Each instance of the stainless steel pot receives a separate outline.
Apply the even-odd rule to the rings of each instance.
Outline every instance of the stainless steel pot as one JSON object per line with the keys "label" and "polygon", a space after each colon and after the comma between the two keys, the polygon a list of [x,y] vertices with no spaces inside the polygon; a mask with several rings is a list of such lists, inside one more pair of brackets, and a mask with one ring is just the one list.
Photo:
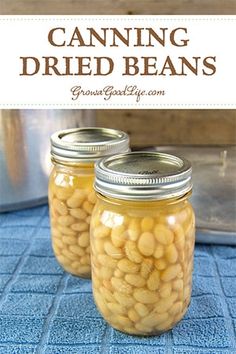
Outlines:
{"label": "stainless steel pot", "polygon": [[38,205],[47,201],[48,177],[51,169],[50,156],[50,137],[53,132],[62,129],[95,125],[95,111],[89,110],[0,110],[0,212]]}
{"label": "stainless steel pot", "polygon": [[236,146],[161,146],[148,149],[163,152],[167,152],[182,156],[191,161],[193,169],[193,192],[191,201],[196,213],[196,219],[197,231],[196,238],[197,242],[208,243],[236,245],[236,186],[235,182],[236,174]]}

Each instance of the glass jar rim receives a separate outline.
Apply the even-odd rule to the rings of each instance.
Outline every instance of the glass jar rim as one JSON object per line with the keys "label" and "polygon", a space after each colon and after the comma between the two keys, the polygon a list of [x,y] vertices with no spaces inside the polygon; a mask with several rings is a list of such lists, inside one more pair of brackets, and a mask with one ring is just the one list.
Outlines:
{"label": "glass jar rim", "polygon": [[97,198],[102,200],[108,203],[120,205],[129,207],[129,205],[132,205],[132,209],[134,207],[142,208],[144,204],[149,207],[152,208],[157,208],[157,205],[162,205],[163,207],[170,204],[171,205],[177,204],[189,199],[190,198],[192,194],[192,190],[189,190],[188,192],[182,195],[174,197],[172,197],[164,199],[120,199],[112,197],[109,197],[96,191]]}

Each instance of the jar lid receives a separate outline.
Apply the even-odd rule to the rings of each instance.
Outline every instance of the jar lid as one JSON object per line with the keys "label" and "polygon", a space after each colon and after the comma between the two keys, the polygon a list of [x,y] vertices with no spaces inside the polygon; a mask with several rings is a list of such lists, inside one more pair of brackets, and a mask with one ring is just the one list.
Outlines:
{"label": "jar lid", "polygon": [[93,161],[99,158],[110,155],[129,151],[129,138],[126,133],[118,130],[94,127],[85,128],[81,128],[62,130],[55,133],[51,136],[51,156],[57,161],[67,163],[76,163],[80,161],[87,161],[85,162]]}
{"label": "jar lid", "polygon": [[95,183],[95,190],[103,195],[119,199],[132,200],[161,200],[181,196],[188,192],[192,189],[192,170],[190,162],[183,158],[164,153],[152,152],[133,152],[104,158],[96,163],[95,174],[96,174]]}

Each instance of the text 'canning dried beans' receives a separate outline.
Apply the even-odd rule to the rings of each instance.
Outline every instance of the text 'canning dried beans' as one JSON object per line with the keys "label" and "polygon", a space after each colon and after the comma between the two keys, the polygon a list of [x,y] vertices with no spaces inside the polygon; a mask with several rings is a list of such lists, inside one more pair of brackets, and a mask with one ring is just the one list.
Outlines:
{"label": "text 'canning dried beans'", "polygon": [[95,188],[98,198],[91,221],[91,252],[93,291],[96,304],[102,315],[114,328],[130,334],[145,335],[159,334],[172,328],[184,315],[190,302],[195,232],[195,223],[194,212],[188,200],[192,187],[191,176],[192,172],[190,163],[185,160],[168,154],[147,152],[136,152],[111,157],[100,160],[96,166]]}
{"label": "text 'canning dried beans'", "polygon": [[50,177],[49,186],[49,198],[52,240],[52,244],[55,255],[61,266],[67,271],[75,275],[83,277],[90,277],[91,270],[90,259],[90,234],[89,234],[91,215],[96,201],[96,195],[93,189],[94,177],[94,164],[96,160],[102,157],[116,153],[129,151],[129,139],[126,133],[112,129],[96,128],[80,128],[61,131],[52,135],[51,140],[51,150],[52,160],[54,167]]}

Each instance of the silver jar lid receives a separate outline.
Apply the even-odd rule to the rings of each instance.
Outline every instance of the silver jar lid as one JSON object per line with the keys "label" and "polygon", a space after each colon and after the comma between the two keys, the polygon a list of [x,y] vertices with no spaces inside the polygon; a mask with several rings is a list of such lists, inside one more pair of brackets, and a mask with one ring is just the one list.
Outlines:
{"label": "silver jar lid", "polygon": [[144,151],[146,152],[133,152],[104,158],[96,163],[95,174],[96,174],[95,183],[95,190],[103,195],[119,199],[132,200],[158,200],[176,197],[184,195],[192,189],[192,170],[190,162],[185,159],[172,155],[164,153],[152,152]]}
{"label": "silver jar lid", "polygon": [[62,130],[55,133],[51,136],[51,157],[57,161],[67,163],[76,163],[80,161],[87,161],[85,162],[93,161],[99,158],[110,155],[129,151],[129,138],[126,133],[119,130],[95,127],[91,127],[87,128],[81,128]]}

